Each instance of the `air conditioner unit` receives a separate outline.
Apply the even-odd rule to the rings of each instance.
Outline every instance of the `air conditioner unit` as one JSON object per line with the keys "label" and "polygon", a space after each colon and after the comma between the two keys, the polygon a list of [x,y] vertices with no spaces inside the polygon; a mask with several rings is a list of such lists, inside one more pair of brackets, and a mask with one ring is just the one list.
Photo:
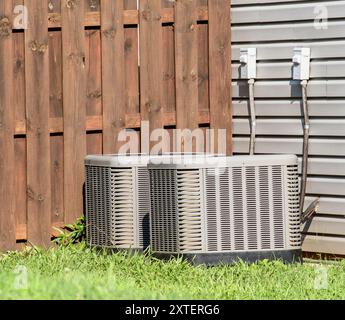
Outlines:
{"label": "air conditioner unit", "polygon": [[[149,177],[147,166],[149,159],[157,164],[169,162],[171,158],[181,159],[192,155],[192,154],[169,154],[155,156],[141,155],[90,155],[85,158],[86,181],[85,185],[86,211],[86,223],[87,243],[92,246],[104,248],[142,250],[148,247],[150,243],[150,227],[149,222],[150,200],[150,190]],[[193,154],[195,157],[204,156],[200,154]]]}
{"label": "air conditioner unit", "polygon": [[254,262],[261,259],[280,259],[286,262],[299,261],[301,254],[301,247],[298,168],[296,155],[279,155],[261,156],[242,156],[210,158],[187,163],[172,161],[168,164],[158,165],[149,163],[148,167],[150,176],[151,192],[151,211],[150,215],[151,247],[157,256],[164,258],[180,255],[196,264],[203,263],[209,265],[221,263],[233,263],[239,259],[249,262]]}
{"label": "air conditioner unit", "polygon": [[85,186],[87,243],[92,246],[107,248],[130,249],[145,249],[149,244],[149,180],[147,165],[149,158],[147,155],[133,155],[129,156],[123,155],[92,155],[85,158],[86,181]]}

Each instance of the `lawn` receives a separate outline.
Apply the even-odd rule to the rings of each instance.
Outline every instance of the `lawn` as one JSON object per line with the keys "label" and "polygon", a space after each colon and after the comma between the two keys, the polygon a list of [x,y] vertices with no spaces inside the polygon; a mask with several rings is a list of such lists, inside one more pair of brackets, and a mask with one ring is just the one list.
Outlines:
{"label": "lawn", "polygon": [[233,266],[203,267],[194,267],[178,259],[164,262],[155,259],[149,256],[137,255],[129,256],[123,253],[112,255],[88,249],[82,244],[73,246],[53,248],[47,251],[35,249],[27,249],[22,252],[15,252],[5,255],[0,255],[0,299],[145,299],[345,299],[345,261],[329,265],[310,263],[290,265],[285,265],[279,262],[270,262],[264,261],[258,264],[248,265],[240,263]]}

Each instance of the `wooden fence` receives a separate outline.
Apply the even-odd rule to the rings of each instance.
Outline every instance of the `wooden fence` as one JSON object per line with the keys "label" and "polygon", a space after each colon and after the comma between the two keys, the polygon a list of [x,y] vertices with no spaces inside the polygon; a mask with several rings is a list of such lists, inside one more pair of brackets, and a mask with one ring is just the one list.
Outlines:
{"label": "wooden fence", "polygon": [[[139,10],[135,0],[0,0],[0,250],[16,249],[16,242],[28,242],[43,246],[49,245],[53,231],[52,226],[60,226],[72,222],[83,213],[84,155],[116,152],[120,146],[115,137],[124,128],[135,129],[139,135],[141,120],[149,120],[150,130],[157,128],[224,128],[228,130],[228,152],[231,153],[231,77],[230,0],[139,0]],[[23,8],[27,14],[28,24],[27,28],[18,29],[14,24]]]}

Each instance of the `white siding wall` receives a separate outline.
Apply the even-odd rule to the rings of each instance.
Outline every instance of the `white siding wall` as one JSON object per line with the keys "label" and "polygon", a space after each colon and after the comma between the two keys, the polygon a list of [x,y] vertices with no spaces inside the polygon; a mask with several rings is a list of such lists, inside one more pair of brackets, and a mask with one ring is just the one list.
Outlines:
{"label": "white siding wall", "polygon": [[[232,0],[233,81],[234,133],[234,153],[239,154],[248,153],[249,146],[248,89],[246,82],[239,78],[239,52],[241,47],[256,47],[258,55],[258,79],[255,86],[255,92],[258,120],[256,153],[294,153],[301,156],[303,140],[303,125],[301,119],[301,91],[298,83],[291,80],[291,73],[293,48],[300,46],[310,47],[312,52],[311,75],[308,92],[311,118],[311,127],[309,173],[307,192],[308,196],[307,204],[317,196],[321,196],[321,207],[319,216],[315,217],[308,229],[308,235],[304,243],[304,251],[345,254],[345,1],[259,0]],[[322,5],[327,10],[328,18],[327,29],[315,28],[315,19]]]}

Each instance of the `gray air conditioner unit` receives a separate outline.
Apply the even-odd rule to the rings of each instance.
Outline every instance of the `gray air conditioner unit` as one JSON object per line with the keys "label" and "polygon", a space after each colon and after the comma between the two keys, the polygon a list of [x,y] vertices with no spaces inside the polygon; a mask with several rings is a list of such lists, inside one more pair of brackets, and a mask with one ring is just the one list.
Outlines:
{"label": "gray air conditioner unit", "polygon": [[[150,227],[149,222],[150,200],[150,190],[149,177],[147,166],[149,159],[157,164],[168,161],[172,158],[180,159],[189,156],[193,156],[190,154],[166,154],[154,156],[142,155],[93,155],[87,156],[85,160],[86,182],[85,186],[86,206],[86,221],[87,243],[92,246],[104,248],[142,250],[148,247],[150,243]],[[203,155],[198,154],[194,154],[193,157],[198,157]]]}
{"label": "gray air conditioner unit", "polygon": [[280,259],[286,262],[299,261],[301,256],[301,247],[298,170],[297,157],[292,155],[272,155],[268,156],[243,156],[212,158],[187,163],[171,161],[168,165],[148,164],[151,188],[151,211],[150,215],[151,247],[157,256],[163,258],[180,255],[196,264],[204,263],[209,265],[221,263],[233,263],[239,259],[249,262],[254,262],[261,259]]}
{"label": "gray air conditioner unit", "polygon": [[85,160],[86,180],[85,186],[86,204],[86,221],[87,243],[92,246],[107,248],[130,249],[145,249],[149,244],[149,178],[147,168],[149,156],[141,155],[122,156],[114,155],[106,155],[104,156],[87,156]]}

